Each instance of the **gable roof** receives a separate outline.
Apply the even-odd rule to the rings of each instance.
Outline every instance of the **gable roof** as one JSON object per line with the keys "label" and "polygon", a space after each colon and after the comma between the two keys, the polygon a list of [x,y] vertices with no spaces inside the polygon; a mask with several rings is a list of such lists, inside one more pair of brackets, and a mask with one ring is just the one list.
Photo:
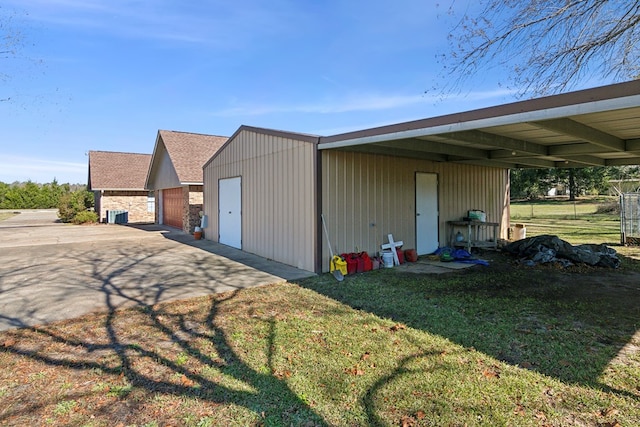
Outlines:
{"label": "gable roof", "polygon": [[334,149],[427,159],[435,161],[464,163],[505,168],[535,168],[609,166],[640,164],[640,80],[626,82],[475,110],[320,138],[319,149]]}
{"label": "gable roof", "polygon": [[222,146],[228,139],[227,137],[194,133],[163,130],[158,130],[158,141],[154,150],[155,157],[158,142],[162,142],[166,150],[181,184],[203,184],[203,166]]}
{"label": "gable roof", "polygon": [[251,126],[245,125],[241,125],[234,133],[206,162],[203,166],[203,168],[213,161],[223,150],[231,142],[239,135],[243,132],[252,132],[258,134],[278,137],[288,139],[310,143],[317,145],[318,141],[320,140],[320,136],[311,134],[287,131]]}
{"label": "gable roof", "polygon": [[151,162],[151,154],[145,154],[99,151],[89,151],[89,175],[88,184],[89,190],[144,190],[147,173]]}

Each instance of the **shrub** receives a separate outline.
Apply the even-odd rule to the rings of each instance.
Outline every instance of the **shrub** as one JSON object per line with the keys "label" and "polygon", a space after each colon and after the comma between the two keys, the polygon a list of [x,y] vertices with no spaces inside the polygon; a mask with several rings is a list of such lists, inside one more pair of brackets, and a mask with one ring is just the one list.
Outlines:
{"label": "shrub", "polygon": [[93,193],[89,192],[90,191],[78,190],[61,196],[58,208],[58,216],[62,222],[68,223],[73,222],[76,215],[82,212],[86,212],[93,204]]}
{"label": "shrub", "polygon": [[597,205],[596,213],[599,214],[620,214],[620,204],[617,200],[616,202],[610,202]]}
{"label": "shrub", "polygon": [[78,213],[73,217],[72,222],[75,224],[96,223],[98,220],[98,216],[96,212],[90,211],[83,211]]}

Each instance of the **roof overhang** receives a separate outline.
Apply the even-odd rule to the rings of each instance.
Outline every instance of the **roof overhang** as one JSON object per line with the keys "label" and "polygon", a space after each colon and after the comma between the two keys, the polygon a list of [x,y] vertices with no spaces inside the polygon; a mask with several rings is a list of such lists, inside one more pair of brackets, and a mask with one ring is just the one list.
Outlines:
{"label": "roof overhang", "polygon": [[640,79],[629,82],[508,104],[494,107],[321,138],[318,148],[374,153],[387,155],[427,159],[434,161],[463,163],[506,168],[533,168],[640,165]]}

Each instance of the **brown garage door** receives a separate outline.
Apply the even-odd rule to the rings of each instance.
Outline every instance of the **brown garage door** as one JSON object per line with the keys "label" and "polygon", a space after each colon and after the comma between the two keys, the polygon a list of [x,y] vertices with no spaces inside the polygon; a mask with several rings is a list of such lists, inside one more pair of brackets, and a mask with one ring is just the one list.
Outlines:
{"label": "brown garage door", "polygon": [[168,225],[182,229],[183,227],[183,188],[172,188],[163,190],[163,196],[162,200],[163,204],[163,224]]}

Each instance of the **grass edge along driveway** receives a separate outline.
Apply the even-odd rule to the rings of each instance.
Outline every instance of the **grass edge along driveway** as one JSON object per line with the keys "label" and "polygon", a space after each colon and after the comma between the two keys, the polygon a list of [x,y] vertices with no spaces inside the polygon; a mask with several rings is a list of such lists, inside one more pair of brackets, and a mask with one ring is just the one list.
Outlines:
{"label": "grass edge along driveway", "polygon": [[[391,269],[351,276],[340,284],[327,274],[295,284],[280,284],[176,302],[93,315],[36,328],[0,333],[0,425],[131,425],[142,426],[285,425],[330,426],[375,425],[640,425],[638,313],[638,290],[623,284],[633,279],[634,267],[615,271],[595,270],[558,270],[552,267],[519,269],[497,254],[490,265],[441,276],[403,274]],[[589,297],[589,291],[604,288],[596,279],[605,280],[612,292]]]}

